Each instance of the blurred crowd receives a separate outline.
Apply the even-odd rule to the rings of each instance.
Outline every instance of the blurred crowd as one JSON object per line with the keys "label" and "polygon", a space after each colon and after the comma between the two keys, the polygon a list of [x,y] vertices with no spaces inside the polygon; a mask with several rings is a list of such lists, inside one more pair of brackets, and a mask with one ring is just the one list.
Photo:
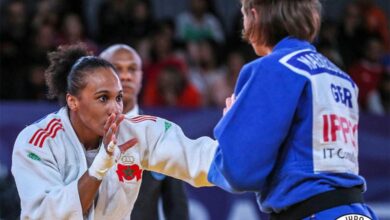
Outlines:
{"label": "blurred crowd", "polygon": [[[97,54],[109,45],[116,43],[124,43],[133,47],[140,53],[143,63],[143,88],[140,99],[141,106],[172,106],[185,107],[224,106],[226,97],[232,94],[237,76],[242,66],[247,62],[255,58],[251,48],[241,40],[241,15],[238,6],[236,17],[227,29],[211,0],[189,0],[189,8],[174,16],[158,19],[153,15],[152,1],[144,0],[103,0],[99,1],[55,0],[5,0],[1,2],[0,26],[0,100],[46,100],[46,90],[44,72],[48,65],[47,52],[54,50],[58,45],[84,42],[91,51]],[[315,43],[318,49],[326,56],[349,74],[359,86],[359,102],[363,111],[379,114],[390,113],[390,47],[389,20],[383,10],[370,0],[355,0],[346,5],[341,17],[337,20],[324,20],[321,31]]]}

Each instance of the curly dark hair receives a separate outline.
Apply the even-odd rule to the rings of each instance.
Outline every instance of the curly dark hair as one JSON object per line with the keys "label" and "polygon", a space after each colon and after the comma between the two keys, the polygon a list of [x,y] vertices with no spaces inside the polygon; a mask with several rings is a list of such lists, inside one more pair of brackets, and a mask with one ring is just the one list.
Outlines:
{"label": "curly dark hair", "polygon": [[49,89],[48,92],[48,98],[57,98],[61,105],[65,105],[66,101],[66,94],[69,93],[73,95],[78,95],[80,91],[85,87],[87,83],[84,79],[89,74],[93,72],[88,70],[104,67],[105,68],[111,68],[115,71],[114,65],[100,58],[93,56],[91,52],[88,51],[85,45],[81,44],[77,44],[75,45],[63,45],[58,47],[57,50],[48,54],[50,65],[45,72],[46,83]]}

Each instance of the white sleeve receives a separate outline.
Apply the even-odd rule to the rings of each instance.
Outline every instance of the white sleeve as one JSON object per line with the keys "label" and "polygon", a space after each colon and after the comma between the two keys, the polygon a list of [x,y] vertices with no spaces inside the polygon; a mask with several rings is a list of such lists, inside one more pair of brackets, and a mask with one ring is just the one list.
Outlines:
{"label": "white sleeve", "polygon": [[21,202],[21,219],[81,219],[83,218],[80,200],[79,197],[77,179],[66,185],[64,183],[57,164],[49,145],[50,141],[46,141],[42,148],[29,144],[27,138],[31,136],[31,129],[27,128],[19,135],[14,146],[12,161],[12,171],[17,187]]}
{"label": "white sleeve", "polygon": [[194,140],[186,137],[179,126],[167,120],[152,116],[138,116],[133,118],[126,118],[122,123],[120,129],[121,134],[125,135],[128,140],[134,136],[138,139],[138,143],[135,147],[139,148],[141,159],[141,164],[144,169],[164,174],[187,182],[192,185],[197,187],[206,186],[213,186],[207,179],[208,172],[218,144],[216,141],[208,137],[202,137]]}

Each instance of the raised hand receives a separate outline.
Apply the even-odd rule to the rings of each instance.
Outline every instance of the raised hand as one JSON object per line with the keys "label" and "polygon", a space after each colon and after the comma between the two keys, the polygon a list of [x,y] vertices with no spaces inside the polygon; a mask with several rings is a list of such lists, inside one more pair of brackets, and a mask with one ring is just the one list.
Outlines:
{"label": "raised hand", "polygon": [[225,115],[229,110],[231,108],[235,101],[235,96],[234,92],[231,96],[231,97],[226,98],[225,103],[226,105],[224,109],[223,110],[223,115]]}
{"label": "raised hand", "polygon": [[108,117],[108,118],[104,126],[104,130],[103,143],[107,153],[112,156],[115,150],[116,142],[116,135],[119,125],[123,120],[124,119],[124,115],[122,114],[117,115],[113,113]]}
{"label": "raised hand", "polygon": [[111,114],[108,118],[104,126],[104,133],[103,140],[98,153],[95,158],[91,166],[88,170],[90,176],[93,176],[99,180],[102,180],[105,175],[110,168],[115,164],[115,158],[120,155],[119,149],[116,144],[116,136],[117,130],[124,117],[125,116],[121,114],[117,116],[116,114]]}

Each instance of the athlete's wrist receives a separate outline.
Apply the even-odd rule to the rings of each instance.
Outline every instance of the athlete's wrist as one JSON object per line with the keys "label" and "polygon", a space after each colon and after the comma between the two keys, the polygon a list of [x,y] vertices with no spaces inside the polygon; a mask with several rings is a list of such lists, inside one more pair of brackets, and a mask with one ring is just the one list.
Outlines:
{"label": "athlete's wrist", "polygon": [[103,178],[115,162],[115,149],[118,147],[112,142],[110,142],[106,151],[104,144],[101,145],[99,151],[94,160],[92,164],[88,169],[88,172],[89,176],[95,177],[96,179],[100,180],[104,179]]}

